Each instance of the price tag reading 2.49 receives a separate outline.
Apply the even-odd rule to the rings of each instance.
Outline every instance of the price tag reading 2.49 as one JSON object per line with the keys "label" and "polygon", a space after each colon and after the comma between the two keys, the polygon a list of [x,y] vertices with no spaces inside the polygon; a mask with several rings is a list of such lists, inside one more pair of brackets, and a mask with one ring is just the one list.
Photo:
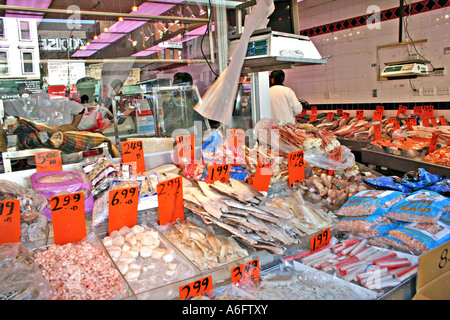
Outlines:
{"label": "price tag reading 2.49", "polygon": [[122,149],[122,162],[125,163],[132,162],[136,162],[137,166],[137,172],[140,173],[145,172],[146,168],[145,167],[145,163],[143,149],[143,145],[142,141],[126,141],[121,143]]}
{"label": "price tag reading 2.49", "polygon": [[7,200],[5,201],[0,201],[0,244],[7,243],[13,243],[20,242],[21,233],[20,208],[20,200]]}
{"label": "price tag reading 2.49", "polygon": [[328,228],[316,235],[310,239],[311,252],[316,250],[326,245],[330,242],[331,238],[331,232],[330,228]]}
{"label": "price tag reading 2.49", "polygon": [[297,182],[301,181],[305,179],[304,158],[303,150],[299,150],[295,152],[293,152],[288,154],[288,164],[289,182],[289,186],[292,187],[295,182]]}
{"label": "price tag reading 2.49", "polygon": [[175,178],[158,183],[157,188],[157,192],[159,212],[159,224],[164,225],[168,223],[174,223],[177,219],[184,220],[183,192],[182,183],[182,176]]}
{"label": "price tag reading 2.49", "polygon": [[212,276],[207,276],[207,277],[194,281],[186,285],[182,286],[179,287],[179,294],[180,300],[185,300],[190,299],[194,297],[199,296],[206,294],[212,298],[213,285],[212,280]]}
{"label": "price tag reading 2.49", "polygon": [[109,193],[109,211],[108,234],[115,230],[118,230],[124,226],[132,227],[137,224],[138,198],[139,200],[139,188],[135,186],[133,187],[110,190]]}
{"label": "price tag reading 2.49", "polygon": [[224,164],[226,165],[219,165],[209,166],[208,169],[208,174],[206,180],[207,183],[214,183],[215,181],[219,181],[223,183],[224,183],[228,182],[230,175],[230,169],[228,164]]}
{"label": "price tag reading 2.49", "polygon": [[82,192],[55,196],[50,197],[50,202],[52,215],[52,219],[54,234],[54,240],[55,244],[64,245],[62,244],[78,242],[86,237],[85,209],[84,206],[84,197]]}
{"label": "price tag reading 2.49", "polygon": [[62,171],[62,164],[61,153],[58,149],[53,151],[41,152],[35,154],[36,170],[38,172],[61,171]]}
{"label": "price tag reading 2.49", "polygon": [[257,283],[260,282],[260,271],[259,259],[254,260],[236,267],[231,270],[231,277],[232,283],[236,284],[237,283],[243,279],[248,279],[252,280],[253,283]]}

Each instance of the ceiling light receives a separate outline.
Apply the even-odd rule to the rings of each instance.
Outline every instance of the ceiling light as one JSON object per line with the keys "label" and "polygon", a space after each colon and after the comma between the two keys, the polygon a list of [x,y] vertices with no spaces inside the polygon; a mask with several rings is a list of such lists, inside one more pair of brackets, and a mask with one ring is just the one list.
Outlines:
{"label": "ceiling light", "polygon": [[93,39],[98,39],[98,37],[99,36],[95,35],[94,34]]}
{"label": "ceiling light", "polygon": [[133,46],[136,46],[137,45],[137,41],[135,39],[132,43]]}
{"label": "ceiling light", "polygon": [[119,18],[118,16],[118,21],[124,21],[124,18],[120,16]]}
{"label": "ceiling light", "polygon": [[89,46],[91,44],[88,40],[86,43],[86,46]]}
{"label": "ceiling light", "polygon": [[139,10],[137,6],[135,5],[133,5],[131,9],[133,11],[138,11]]}
{"label": "ceiling light", "polygon": [[108,32],[109,30],[109,28],[108,27],[104,27],[103,30],[104,32]]}

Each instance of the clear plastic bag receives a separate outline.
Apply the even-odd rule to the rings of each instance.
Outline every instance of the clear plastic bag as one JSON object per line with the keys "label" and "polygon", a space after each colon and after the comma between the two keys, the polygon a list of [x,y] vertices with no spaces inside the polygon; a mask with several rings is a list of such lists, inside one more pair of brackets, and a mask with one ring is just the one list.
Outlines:
{"label": "clear plastic bag", "polygon": [[34,263],[31,252],[20,243],[9,243],[0,245],[0,300],[46,300],[50,297],[51,291],[51,287],[48,281],[44,279],[37,264]]}
{"label": "clear plastic bag", "polygon": [[355,157],[351,150],[348,147],[341,145],[342,162],[338,162],[329,158],[328,153],[322,150],[316,148],[312,148],[304,152],[304,159],[310,166],[322,168],[328,170],[339,171],[344,170],[351,167],[355,165]]}

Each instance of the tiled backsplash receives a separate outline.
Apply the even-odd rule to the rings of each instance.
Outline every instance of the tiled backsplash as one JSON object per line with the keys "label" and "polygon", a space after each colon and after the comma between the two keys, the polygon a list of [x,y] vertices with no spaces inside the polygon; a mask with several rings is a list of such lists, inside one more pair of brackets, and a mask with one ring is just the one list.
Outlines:
{"label": "tiled backsplash", "polygon": [[[411,87],[421,88],[450,86],[450,54],[444,54],[444,48],[450,47],[450,1],[408,1],[415,10],[407,19],[409,34],[413,40],[426,39],[426,42],[416,44],[417,51],[429,60],[435,68],[447,67],[447,76],[432,76],[408,80],[377,81],[377,46],[396,43],[399,41],[399,19],[395,17],[399,1],[395,0],[376,1],[382,15],[382,20],[376,29],[367,25],[352,26],[350,21],[346,29],[310,36],[322,56],[333,55],[325,65],[305,66],[285,70],[286,78],[285,84],[293,89],[299,98],[307,100],[311,105],[323,106],[327,110],[328,106],[347,105],[352,108],[357,105],[366,107],[370,110],[378,105],[394,105],[411,103],[413,105],[435,105],[436,110],[450,109],[450,95],[416,96]],[[366,15],[369,6],[374,5],[374,1],[340,0],[328,2],[311,8],[302,9],[302,2],[299,3],[300,28],[306,32],[320,26],[329,25]],[[384,68],[384,62],[407,60],[410,53],[416,53],[412,45],[380,50],[380,67]],[[429,4],[427,9],[417,10],[424,4]],[[373,97],[373,89],[377,89],[377,96]],[[405,34],[403,41],[410,41]]]}

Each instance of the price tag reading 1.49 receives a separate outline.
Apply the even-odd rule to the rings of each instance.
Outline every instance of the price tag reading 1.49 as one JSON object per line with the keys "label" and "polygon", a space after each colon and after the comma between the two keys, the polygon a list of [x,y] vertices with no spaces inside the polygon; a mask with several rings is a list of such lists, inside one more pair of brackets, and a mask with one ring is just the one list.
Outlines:
{"label": "price tag reading 1.49", "polygon": [[85,209],[84,208],[84,197],[82,192],[77,193],[53,196],[50,199],[55,244],[62,244],[78,242],[79,241],[86,237]]}
{"label": "price tag reading 1.49", "polygon": [[316,235],[310,239],[311,252],[316,250],[326,245],[330,242],[331,238],[331,232],[330,228],[328,228]]}
{"label": "price tag reading 1.49", "polygon": [[223,183],[224,183],[228,182],[230,175],[230,169],[228,164],[224,164],[226,165],[219,165],[209,166],[208,169],[208,174],[206,180],[207,183],[214,183],[215,181],[219,181]]}
{"label": "price tag reading 1.49", "polygon": [[136,186],[133,187],[110,190],[109,193],[109,211],[108,234],[115,230],[118,230],[124,226],[132,227],[137,224],[138,198],[139,200],[139,188]]}
{"label": "price tag reading 1.49", "polygon": [[260,271],[259,258],[254,260],[236,267],[231,270],[231,278],[233,284],[235,284],[239,282],[244,279],[245,280],[249,279],[250,280],[254,283],[256,283],[260,282]]}
{"label": "price tag reading 1.49", "polygon": [[180,300],[185,300],[190,299],[194,297],[199,296],[206,294],[212,298],[213,286],[212,280],[212,276],[207,276],[207,277],[194,281],[186,285],[182,286],[179,287],[179,294]]}
{"label": "price tag reading 1.49", "polygon": [[0,201],[0,244],[7,243],[13,243],[20,242],[21,233],[20,208],[20,200],[7,200],[5,201]]}
{"label": "price tag reading 1.49", "polygon": [[59,150],[56,150],[52,151],[40,152],[35,154],[36,170],[38,172],[61,171],[62,171],[62,164],[61,153]]}
{"label": "price tag reading 1.49", "polygon": [[158,183],[157,188],[157,192],[159,212],[159,224],[164,225],[168,223],[174,223],[177,219],[184,220],[183,192],[182,183],[182,177],[180,176],[175,178]]}
{"label": "price tag reading 1.49", "polygon": [[289,182],[289,186],[292,187],[295,182],[303,181],[305,179],[304,158],[303,150],[299,150],[295,152],[293,152],[288,154],[288,164]]}
{"label": "price tag reading 1.49", "polygon": [[122,159],[124,163],[132,162],[136,162],[137,166],[137,172],[140,173],[145,172],[146,168],[145,167],[145,163],[143,149],[143,145],[142,141],[126,141],[121,143],[122,149]]}

